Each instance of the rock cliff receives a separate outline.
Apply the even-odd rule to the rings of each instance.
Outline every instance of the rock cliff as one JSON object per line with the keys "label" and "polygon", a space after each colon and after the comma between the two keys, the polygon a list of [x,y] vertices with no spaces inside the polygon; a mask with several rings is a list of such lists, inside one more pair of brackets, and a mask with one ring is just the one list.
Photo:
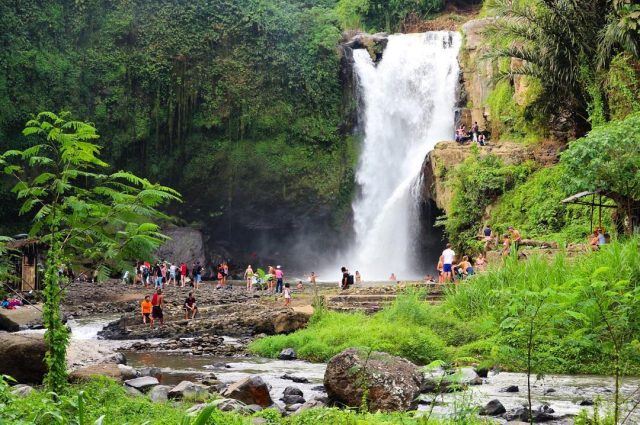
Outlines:
{"label": "rock cliff", "polygon": [[[433,150],[426,156],[421,173],[423,183],[422,192],[423,201],[433,201],[439,209],[447,212],[453,195],[448,186],[447,177],[447,171],[452,169],[461,163],[472,154],[471,145],[461,145],[455,142],[444,141],[437,144]],[[516,164],[535,159],[534,151],[522,144],[507,142],[503,142],[480,148],[480,155],[495,154],[506,164]]]}

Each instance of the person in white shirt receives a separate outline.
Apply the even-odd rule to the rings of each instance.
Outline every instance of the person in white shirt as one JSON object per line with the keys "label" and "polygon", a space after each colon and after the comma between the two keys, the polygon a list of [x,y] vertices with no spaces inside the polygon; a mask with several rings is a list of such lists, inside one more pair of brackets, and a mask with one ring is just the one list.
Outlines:
{"label": "person in white shirt", "polygon": [[443,262],[443,270],[445,282],[449,282],[453,280],[452,266],[455,260],[455,252],[451,248],[451,244],[447,242],[446,249],[442,252]]}

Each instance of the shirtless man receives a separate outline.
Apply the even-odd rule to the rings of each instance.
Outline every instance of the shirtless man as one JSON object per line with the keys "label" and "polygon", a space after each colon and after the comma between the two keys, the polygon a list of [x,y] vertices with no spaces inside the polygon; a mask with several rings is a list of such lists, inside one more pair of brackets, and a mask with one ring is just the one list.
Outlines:
{"label": "shirtless man", "polygon": [[164,297],[162,294],[162,288],[157,288],[151,299],[152,308],[151,323],[151,327],[153,327],[155,320],[159,320],[162,327],[163,323],[163,313]]}
{"label": "shirtless man", "polygon": [[511,236],[511,241],[513,245],[514,251],[517,253],[519,246],[521,242],[522,238],[519,231],[513,227],[511,225],[508,229]]}

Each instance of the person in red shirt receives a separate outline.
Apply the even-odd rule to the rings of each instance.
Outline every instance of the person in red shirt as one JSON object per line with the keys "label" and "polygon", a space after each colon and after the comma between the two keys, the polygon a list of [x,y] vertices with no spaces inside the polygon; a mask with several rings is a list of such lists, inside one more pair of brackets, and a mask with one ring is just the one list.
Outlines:
{"label": "person in red shirt", "polygon": [[186,283],[186,278],[188,273],[187,266],[185,262],[182,262],[180,265],[180,277],[181,287],[184,287]]}

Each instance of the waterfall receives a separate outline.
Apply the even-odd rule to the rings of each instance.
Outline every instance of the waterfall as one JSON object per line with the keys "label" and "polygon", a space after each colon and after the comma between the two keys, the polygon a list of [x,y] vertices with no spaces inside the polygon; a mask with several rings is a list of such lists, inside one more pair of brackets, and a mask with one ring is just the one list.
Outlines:
{"label": "waterfall", "polygon": [[417,269],[414,244],[419,234],[418,199],[421,167],[426,155],[438,141],[451,140],[454,130],[454,110],[458,72],[457,55],[460,43],[459,34],[444,31],[390,36],[381,61],[376,66],[365,49],[354,50],[355,67],[364,104],[364,140],[356,176],[360,191],[353,204],[355,238],[354,245],[344,264],[353,272],[358,269],[365,280],[386,280],[393,271],[399,279],[420,278],[424,271]]}

